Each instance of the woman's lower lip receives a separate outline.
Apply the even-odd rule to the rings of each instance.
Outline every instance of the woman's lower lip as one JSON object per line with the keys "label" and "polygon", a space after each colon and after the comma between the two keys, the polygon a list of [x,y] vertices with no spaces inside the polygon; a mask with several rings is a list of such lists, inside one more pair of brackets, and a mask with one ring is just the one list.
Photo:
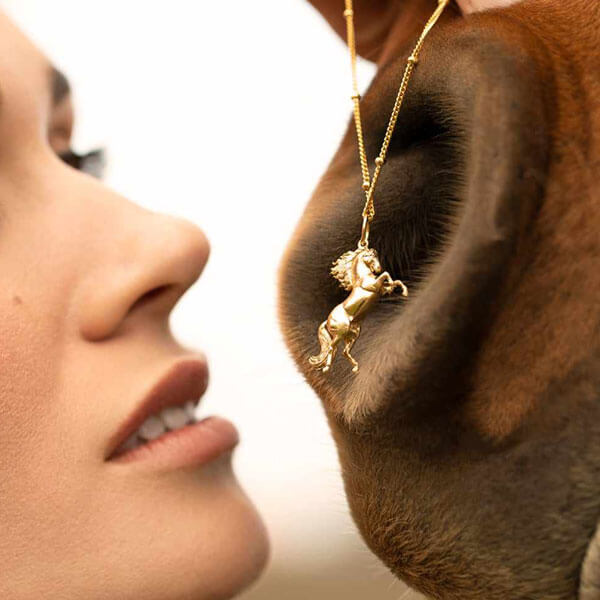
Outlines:
{"label": "woman's lower lip", "polygon": [[239,442],[239,435],[234,425],[228,421],[219,417],[209,417],[197,423],[191,424],[177,430],[166,433],[159,438],[115,457],[111,462],[120,463],[146,462],[157,468],[172,469],[199,466],[209,463],[227,453],[232,451]]}

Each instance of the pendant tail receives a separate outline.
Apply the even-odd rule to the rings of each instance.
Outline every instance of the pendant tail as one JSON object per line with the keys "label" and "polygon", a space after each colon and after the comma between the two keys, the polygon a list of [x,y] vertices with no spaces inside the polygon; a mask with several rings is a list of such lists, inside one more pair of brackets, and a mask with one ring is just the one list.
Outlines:
{"label": "pendant tail", "polygon": [[323,368],[326,364],[331,347],[332,339],[328,331],[327,332],[326,322],[323,322],[320,326],[318,332],[318,338],[321,346],[320,353],[316,356],[309,357],[309,363],[316,369]]}

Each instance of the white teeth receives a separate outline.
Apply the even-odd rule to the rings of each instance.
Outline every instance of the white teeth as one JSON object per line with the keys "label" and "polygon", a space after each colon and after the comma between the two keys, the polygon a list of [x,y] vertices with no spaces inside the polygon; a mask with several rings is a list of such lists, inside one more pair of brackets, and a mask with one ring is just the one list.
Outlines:
{"label": "white teeth", "polygon": [[166,430],[165,424],[163,422],[159,417],[155,416],[150,416],[143,424],[138,431],[138,435],[145,440],[150,441],[156,439],[162,435]]}
{"label": "white teeth", "polygon": [[193,401],[188,401],[185,405],[185,410],[187,414],[189,420],[195,420],[196,414],[196,405]]}
{"label": "white teeth", "polygon": [[161,411],[160,416],[163,422],[169,430],[174,430],[179,429],[185,426],[189,421],[188,414],[184,408],[178,407],[167,407]]}
{"label": "white teeth", "polygon": [[169,431],[174,431],[182,428],[189,424],[196,422],[196,403],[192,401],[188,401],[182,406],[173,406],[164,408],[158,415],[150,416],[134,434],[125,442],[119,447],[119,453],[128,452],[146,443],[157,439]]}

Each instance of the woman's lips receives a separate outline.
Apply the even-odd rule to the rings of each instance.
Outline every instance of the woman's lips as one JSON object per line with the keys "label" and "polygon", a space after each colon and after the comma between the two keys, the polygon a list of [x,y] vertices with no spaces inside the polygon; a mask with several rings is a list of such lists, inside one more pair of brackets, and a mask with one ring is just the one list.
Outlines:
{"label": "woman's lips", "polygon": [[110,442],[106,460],[120,463],[151,460],[155,466],[174,468],[204,464],[233,449],[239,441],[238,433],[233,425],[221,418],[213,417],[196,423],[192,410],[206,390],[208,383],[208,368],[205,360],[189,359],[174,366],[152,389],[133,412]]}
{"label": "woman's lips", "polygon": [[156,439],[134,449],[114,457],[113,462],[122,463],[151,460],[152,464],[160,468],[167,468],[171,469],[203,465],[233,450],[239,441],[239,436],[235,427],[227,420],[217,417],[209,417],[197,423],[167,433]]}

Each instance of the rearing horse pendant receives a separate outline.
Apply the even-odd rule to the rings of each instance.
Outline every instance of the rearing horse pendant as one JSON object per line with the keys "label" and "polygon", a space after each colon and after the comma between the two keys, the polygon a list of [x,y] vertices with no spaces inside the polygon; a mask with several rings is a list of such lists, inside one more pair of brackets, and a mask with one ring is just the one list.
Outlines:
{"label": "rearing horse pendant", "polygon": [[318,337],[321,347],[319,355],[310,357],[309,362],[316,369],[327,373],[330,369],[340,344],[344,344],[343,356],[351,363],[353,372],[357,373],[359,369],[358,362],[351,356],[351,351],[361,332],[361,322],[370,309],[380,297],[391,293],[401,287],[403,297],[408,297],[408,290],[402,281],[392,279],[388,272],[383,272],[376,250],[369,248],[368,243],[360,242],[358,249],[344,254],[332,265],[331,273],[350,294],[342,303],[335,307],[318,329]]}

